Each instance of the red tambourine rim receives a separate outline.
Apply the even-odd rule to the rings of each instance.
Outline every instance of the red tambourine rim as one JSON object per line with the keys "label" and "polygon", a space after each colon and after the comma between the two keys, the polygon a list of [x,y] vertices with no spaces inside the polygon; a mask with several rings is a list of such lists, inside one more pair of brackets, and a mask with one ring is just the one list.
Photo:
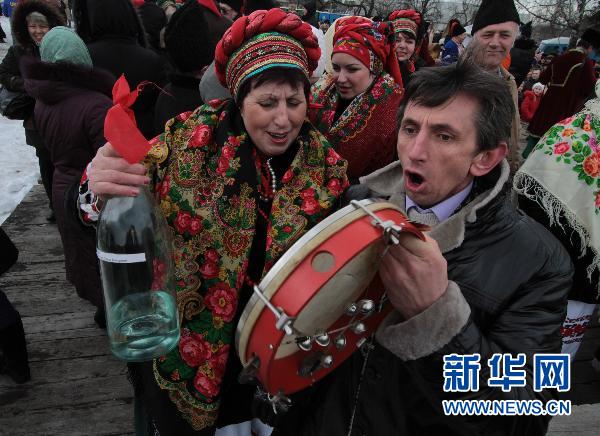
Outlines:
{"label": "red tambourine rim", "polygon": [[[327,228],[345,216],[355,212],[360,208],[349,205],[336,212],[325,219],[315,226],[305,234],[286,251],[260,282],[259,287],[263,291],[269,288],[272,281],[279,275],[281,271],[287,264],[291,260],[313,239],[320,235]],[[257,295],[253,294],[246,305],[238,323],[235,336],[235,345],[239,355],[240,353],[240,341],[248,320],[256,305],[262,302]],[[375,204],[387,204],[392,208],[400,211],[397,206],[386,201],[371,199],[366,199],[358,202],[363,208]],[[247,362],[247,356],[240,356],[239,356],[243,365]],[[357,220],[365,217],[357,216]],[[270,299],[276,294],[266,297]],[[417,229],[416,234],[421,234]],[[246,348],[247,344],[243,346]]]}

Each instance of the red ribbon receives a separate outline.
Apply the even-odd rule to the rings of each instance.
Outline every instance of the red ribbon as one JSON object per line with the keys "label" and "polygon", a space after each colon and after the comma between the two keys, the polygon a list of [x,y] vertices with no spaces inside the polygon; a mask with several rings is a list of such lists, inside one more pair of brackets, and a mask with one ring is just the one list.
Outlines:
{"label": "red ribbon", "polygon": [[122,157],[132,164],[140,162],[146,155],[151,147],[149,143],[139,130],[136,123],[135,116],[131,107],[135,102],[141,90],[148,82],[142,82],[132,93],[128,83],[123,74],[116,82],[112,90],[113,98],[113,107],[108,111],[105,119],[104,130],[105,137],[118,152]]}
{"label": "red ribbon", "polygon": [[223,16],[217,6],[213,0],[197,0],[198,3],[203,6],[209,9],[219,17]]}

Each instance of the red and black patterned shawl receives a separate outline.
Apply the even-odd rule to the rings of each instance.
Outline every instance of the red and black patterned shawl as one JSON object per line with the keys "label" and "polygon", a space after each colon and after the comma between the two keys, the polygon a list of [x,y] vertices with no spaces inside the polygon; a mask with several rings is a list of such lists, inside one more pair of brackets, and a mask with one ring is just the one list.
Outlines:
{"label": "red and black patterned shawl", "polygon": [[339,154],[348,161],[348,178],[354,179],[368,174],[392,162],[396,155],[396,114],[403,95],[403,90],[390,75],[384,72],[376,79],[368,90],[354,98],[340,116],[335,120],[335,114],[341,99],[332,76],[328,75],[314,85],[311,94],[311,102],[309,110],[309,118],[315,127],[324,134]]}

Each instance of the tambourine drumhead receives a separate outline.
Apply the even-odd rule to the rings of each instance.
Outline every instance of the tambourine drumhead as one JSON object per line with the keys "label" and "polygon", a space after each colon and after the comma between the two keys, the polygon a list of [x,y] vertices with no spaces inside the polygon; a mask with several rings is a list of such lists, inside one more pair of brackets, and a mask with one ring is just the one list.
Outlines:
{"label": "tambourine drumhead", "polygon": [[[245,366],[255,355],[260,360],[257,377],[267,391],[273,394],[281,392],[288,394],[303,389],[321,378],[352,354],[360,340],[369,336],[389,311],[389,306],[361,320],[367,331],[356,334],[347,327],[350,319],[345,312],[350,303],[367,298],[375,302],[381,301],[384,291],[377,274],[380,256],[384,249],[382,229],[373,225],[373,219],[363,209],[350,205],[331,215],[300,238],[279,260],[261,281],[259,287],[268,301],[294,319],[293,326],[295,334],[288,335],[275,327],[276,317],[257,295],[253,295],[243,312],[236,331],[236,345],[241,361]],[[407,230],[419,233],[417,229],[412,228],[399,208],[391,203],[362,200],[360,204],[383,220],[407,225]],[[312,353],[328,353],[334,359],[331,366],[314,371],[309,377],[298,375],[300,365]],[[297,344],[297,336],[313,336],[323,332],[331,332],[332,345],[316,347],[310,352],[300,350]],[[332,341],[341,334],[345,337],[345,346],[340,348],[334,346]]]}

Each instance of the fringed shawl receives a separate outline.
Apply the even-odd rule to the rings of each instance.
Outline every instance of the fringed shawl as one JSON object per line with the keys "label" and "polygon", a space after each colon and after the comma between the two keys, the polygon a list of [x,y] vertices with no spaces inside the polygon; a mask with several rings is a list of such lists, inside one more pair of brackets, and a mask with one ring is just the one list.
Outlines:
{"label": "fringed shawl", "polygon": [[[592,261],[587,266],[587,277],[591,282],[594,271],[600,271],[600,113],[597,101],[591,101],[585,110],[555,125],[540,139],[533,152],[515,175],[513,186],[516,192],[536,202],[548,217],[550,225],[558,225],[567,233],[573,231],[580,237],[580,258],[590,249]],[[596,299],[600,297],[600,283],[595,283],[597,291]]]}

